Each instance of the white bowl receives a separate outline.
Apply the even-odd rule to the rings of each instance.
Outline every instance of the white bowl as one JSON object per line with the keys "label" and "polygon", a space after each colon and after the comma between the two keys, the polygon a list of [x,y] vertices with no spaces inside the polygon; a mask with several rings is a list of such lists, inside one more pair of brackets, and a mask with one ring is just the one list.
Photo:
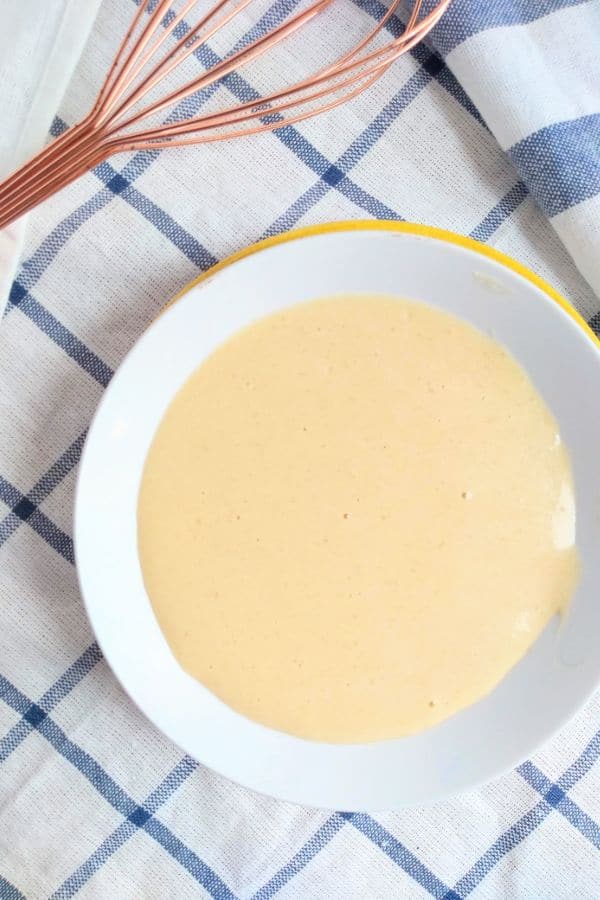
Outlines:
{"label": "white bowl", "polygon": [[[110,383],[93,422],[82,459],[76,500],[75,533],[77,567],[88,614],[105,657],[131,697],[157,727],[196,759],[232,779],[261,792],[304,804],[347,810],[372,810],[428,803],[469,788],[519,763],[571,716],[600,682],[598,585],[600,580],[600,419],[597,408],[600,362],[597,340],[567,303],[520,265],[474,241],[420,226],[386,223],[343,223],[289,234],[251,249],[219,267],[181,296],[142,336]],[[137,550],[136,519],[137,496],[145,458],[157,426],[177,390],[209,352],[246,323],[286,306],[335,292],[386,292],[425,301],[462,317],[503,343],[524,366],[553,412],[571,454],[576,488],[578,545],[583,569],[580,585],[563,622],[554,619],[526,656],[488,697],[428,731],[400,739],[361,745],[333,745],[307,741],[263,727],[237,714],[181,669],[170,651],[155,618],[143,584]]]}

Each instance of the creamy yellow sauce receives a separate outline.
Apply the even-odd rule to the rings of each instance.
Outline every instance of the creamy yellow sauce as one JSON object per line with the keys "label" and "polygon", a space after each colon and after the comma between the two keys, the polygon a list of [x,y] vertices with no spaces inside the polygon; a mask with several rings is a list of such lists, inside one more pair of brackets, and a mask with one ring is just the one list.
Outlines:
{"label": "creamy yellow sauce", "polygon": [[234,335],[201,365],[176,396],[159,427],[147,459],[140,492],[138,518],[139,551],[146,587],[162,631],[180,665],[236,710],[257,721],[306,738],[335,742],[373,741],[415,732],[442,720],[487,694],[525,653],[549,620],[566,605],[578,578],[571,465],[552,416],[522,368],[499,344],[459,319],[419,303],[379,296],[358,295],[309,302],[266,318]]}

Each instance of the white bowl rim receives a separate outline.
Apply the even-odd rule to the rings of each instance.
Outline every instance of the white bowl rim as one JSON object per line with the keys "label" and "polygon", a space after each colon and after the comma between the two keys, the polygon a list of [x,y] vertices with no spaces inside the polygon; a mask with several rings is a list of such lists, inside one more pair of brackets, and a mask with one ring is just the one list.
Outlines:
{"label": "white bowl rim", "polygon": [[[507,754],[501,765],[489,766],[485,773],[471,780],[458,778],[454,784],[434,783],[431,788],[405,801],[402,795],[391,791],[390,802],[382,802],[382,791],[369,792],[362,789],[354,793],[349,783],[340,790],[323,790],[323,783],[315,790],[307,789],[305,782],[299,789],[290,781],[284,789],[279,780],[273,785],[268,770],[278,758],[277,742],[291,740],[305,747],[309,766],[315,763],[314,748],[346,751],[344,766],[348,775],[363,764],[362,752],[386,745],[412,740],[412,737],[366,745],[320,745],[283,735],[246,720],[226,707],[231,727],[223,737],[228,742],[235,737],[236,721],[268,734],[275,741],[272,759],[256,759],[249,776],[247,766],[241,775],[229,757],[226,765],[204,755],[200,746],[191,747],[178,730],[165,726],[164,718],[142,701],[123,675],[116,651],[98,619],[98,608],[91,598],[88,562],[82,555],[86,486],[90,458],[101,416],[115,383],[114,378],[106,391],[92,420],[82,455],[77,481],[75,507],[75,553],[84,605],[102,651],[125,691],[155,725],[195,758],[234,781],[280,799],[328,809],[376,810],[435,802],[486,782],[513,768],[562,727],[593,693],[600,678],[600,665],[594,680],[564,714],[554,718],[547,728],[539,730],[536,740]],[[466,250],[498,264],[523,280],[556,304],[596,352],[600,346],[600,340],[568,301],[540,277],[520,263],[494,248],[450,231],[413,223],[389,221],[351,220],[301,228],[266,239],[233,254],[195,279],[167,304],[154,322],[128,353],[118,372],[133,358],[143,337],[160,323],[164,313],[198,286],[207,285],[221,272],[254,255],[278,246],[308,238],[344,233],[378,232],[421,237]],[[423,734],[433,734],[436,728]]]}

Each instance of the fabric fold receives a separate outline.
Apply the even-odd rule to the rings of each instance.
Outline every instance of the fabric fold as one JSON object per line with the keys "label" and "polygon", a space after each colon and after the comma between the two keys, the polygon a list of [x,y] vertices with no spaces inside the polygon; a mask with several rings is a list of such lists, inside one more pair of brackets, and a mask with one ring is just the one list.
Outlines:
{"label": "fabric fold", "polygon": [[[0,32],[0,83],[4,86],[2,95],[7,107],[3,111],[0,139],[0,177],[4,177],[23,163],[44,145],[54,116],[78,62],[94,22],[101,0],[51,0],[41,3],[37,0],[19,0],[18,3],[4,4],[2,11],[2,28]],[[0,317],[3,312],[19,259],[27,218],[23,217],[0,233]]]}
{"label": "fabric fold", "polygon": [[579,269],[599,297],[600,293],[600,68],[600,0],[489,0],[483,4],[467,0],[453,0],[445,15],[428,38],[468,94],[494,136],[511,161],[518,176],[552,224]]}

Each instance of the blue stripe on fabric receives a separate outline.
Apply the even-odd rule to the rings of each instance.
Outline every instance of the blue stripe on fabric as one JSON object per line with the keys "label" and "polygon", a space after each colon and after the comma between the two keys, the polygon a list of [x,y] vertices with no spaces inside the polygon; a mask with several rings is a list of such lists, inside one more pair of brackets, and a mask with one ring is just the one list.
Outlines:
{"label": "blue stripe on fabric", "polygon": [[600,826],[569,797],[561,786],[561,779],[555,783],[548,778],[532,762],[528,761],[518,767],[519,774],[535,789],[539,792],[547,803],[561,813],[569,823],[583,834],[596,848],[600,850]]}
{"label": "blue stripe on fabric", "polygon": [[425,69],[421,69],[412,74],[396,94],[385,105],[358,137],[354,139],[347,149],[340,156],[336,164],[346,175],[372,148],[398,117],[422,91],[430,82],[432,77]]}
{"label": "blue stripe on fabric", "polygon": [[575,803],[571,797],[565,795],[559,802],[556,807],[569,823],[579,831],[596,849],[600,850],[600,825],[586,813]]}
{"label": "blue stripe on fabric", "polygon": [[[72,564],[74,563],[74,551],[72,538],[55,525],[43,512],[34,508],[31,515],[19,514],[13,510],[0,524],[0,547],[14,532],[22,522],[26,522],[32,529],[46,541],[48,545]],[[19,510],[20,503],[14,508]]]}
{"label": "blue stripe on fabric", "polygon": [[600,757],[600,731],[598,731],[590,741],[577,759],[569,766],[565,772],[557,782],[562,790],[567,791],[571,789],[579,780],[585,776]]}
{"label": "blue stripe on fabric", "polygon": [[459,897],[465,897],[473,891],[497,863],[536,829],[550,813],[551,807],[546,804],[538,803],[499,837],[466,874],[455,884],[454,889]]}
{"label": "blue stripe on fabric", "polygon": [[[166,213],[139,192],[130,196],[129,201],[170,239],[187,255],[191,253],[207,267],[213,264],[214,257],[187,232]],[[126,164],[122,171],[118,172],[106,162],[99,165],[94,172],[105,185],[110,185],[108,198],[101,191],[96,197],[102,196],[107,202],[114,196],[120,194],[134,180],[140,177],[157,158],[160,151],[143,151],[135,154]],[[261,27],[267,26],[272,27],[287,16],[299,0],[278,0],[235,46],[234,51],[249,42]],[[218,84],[214,84],[183,100],[167,117],[166,122],[172,122],[196,115],[201,107],[219,88]],[[220,57],[206,45],[202,45],[192,54],[207,70],[221,61]],[[56,253],[42,252],[39,259],[31,258],[25,265],[35,270],[37,280]],[[189,25],[183,20],[173,31],[173,37],[178,40],[190,32]],[[56,118],[51,131],[56,137],[67,128],[66,123]],[[172,10],[163,19],[163,25],[169,24],[176,15]],[[31,287],[33,282],[25,281],[25,287]],[[223,79],[223,83],[229,84],[231,79]],[[44,251],[51,249],[45,246]]]}
{"label": "blue stripe on fabric", "polygon": [[577,808],[578,814],[570,805],[573,801],[566,796],[566,792],[585,775],[600,757],[600,731],[598,731],[577,759],[554,784],[528,760],[516,769],[544,798],[509,829],[501,835],[498,839],[480,859],[455,885],[455,889],[461,896],[465,896],[476,888],[481,881],[502,858],[528,836],[549,814],[552,808],[557,807],[562,813],[566,800],[576,828],[582,826],[582,833],[595,843],[596,834],[595,829],[590,828],[587,815]]}
{"label": "blue stripe on fabric", "polygon": [[189,232],[164,210],[133,186],[132,181],[143,173],[149,164],[158,155],[154,153],[142,158],[142,154],[136,154],[121,173],[106,161],[91,171],[115,195],[122,196],[125,201],[145,218],[185,256],[201,270],[204,271],[214,265],[218,260]]}
{"label": "blue stripe on fabric", "polygon": [[297,129],[290,125],[285,125],[273,132],[273,135],[309,168],[312,172],[320,177],[330,168],[331,164],[329,160],[300,133]]}
{"label": "blue stripe on fabric", "polygon": [[386,220],[404,221],[401,215],[345,176],[343,180],[337,185],[337,190],[345,197],[374,218]]}
{"label": "blue stripe on fabric", "polygon": [[[17,305],[26,291],[34,286],[75,232],[97,212],[103,208],[116,196],[122,194],[124,200],[141,214],[179,249],[189,259],[203,271],[216,263],[216,258],[192,235],[188,232],[167,213],[133,187],[132,182],[141,175],[159,155],[155,150],[135,154],[120,173],[108,163],[102,163],[92,171],[105,187],[83,204],[56,226],[29,259],[24,262],[11,298],[12,305]],[[54,120],[60,134],[67,126],[60,120]],[[122,183],[122,191],[117,189]]]}
{"label": "blue stripe on fabric", "polygon": [[496,231],[512,214],[528,196],[528,192],[526,187],[522,181],[518,181],[490,211],[484,218],[470,233],[470,237],[483,242],[488,241]]}
{"label": "blue stripe on fabric", "polygon": [[[36,714],[35,719],[35,727],[50,744],[87,779],[104,799],[108,803],[126,819],[138,806],[135,802],[125,791],[91,755],[68,737],[65,733],[48,714],[40,718]],[[0,675],[0,685],[3,679]]]}
{"label": "blue stripe on fabric", "polygon": [[429,40],[442,55],[446,55],[457,46],[469,38],[480,32],[499,27],[526,24],[549,15],[561,9],[580,5],[590,0],[494,0],[494,2],[473,2],[473,0],[453,0],[445,13],[443,18],[430,34]]}
{"label": "blue stripe on fabric", "polygon": [[[138,827],[128,818],[112,832],[76,871],[72,873],[52,895],[51,900],[68,900],[75,895],[94,874],[106,863],[108,859],[136,833]],[[148,797],[142,806],[150,815],[154,814],[167,799],[176,791],[198,766],[197,762],[186,756],[174,768],[153,792]]]}
{"label": "blue stripe on fabric", "polygon": [[531,786],[541,794],[543,794],[551,787],[552,783],[531,761],[528,760],[517,767],[517,771],[527,782]]}
{"label": "blue stripe on fabric", "polygon": [[68,900],[73,897],[122,845],[137,832],[138,827],[129,820],[125,820],[109,835],[81,866],[70,875],[51,896],[49,900]]}
{"label": "blue stripe on fabric", "polygon": [[600,193],[600,113],[555,123],[533,133],[509,148],[508,155],[520,176],[546,215],[552,217],[587,199]]}
{"label": "blue stripe on fabric", "polygon": [[168,214],[155,203],[139,191],[128,182],[122,193],[122,197],[188,258],[199,270],[204,271],[213,266],[218,262],[217,258]]}
{"label": "blue stripe on fabric", "polygon": [[4,762],[32,731],[32,725],[23,717],[14,725],[13,725],[0,741],[0,763]]}
{"label": "blue stripe on fabric", "polygon": [[460,900],[448,887],[407,848],[375,819],[365,813],[351,813],[345,812],[340,814],[377,846],[418,884],[438,900]]}
{"label": "blue stripe on fabric", "polygon": [[163,805],[173,792],[177,790],[183,783],[199,766],[199,762],[186,755],[178,763],[170,773],[165,778],[148,796],[143,805],[152,815]]}
{"label": "blue stripe on fabric", "polygon": [[[55,721],[4,676],[0,674],[0,699],[16,711],[26,716],[36,729],[50,744],[53,748],[77,769],[92,785],[104,799],[126,819],[135,823],[139,820],[140,806],[128,795],[96,760],[68,737]],[[141,827],[172,855],[211,895],[216,900],[237,900],[216,873],[162,823],[146,811],[146,816]]]}
{"label": "blue stripe on fabric", "polygon": [[[118,172],[107,162],[101,164],[92,171],[114,195],[120,195],[135,209],[139,212],[179,249],[189,259],[203,272],[218,261],[199,241],[156,204],[132,186],[132,181],[138,178],[158,156],[158,151],[146,151],[136,154],[126,165],[122,172]],[[243,37],[235,46],[233,52],[252,41],[267,29],[275,26],[288,16],[299,0],[284,0],[273,5]],[[219,89],[217,85],[213,85],[185,100],[167,117],[167,122],[173,121],[197,114],[201,106]],[[219,63],[222,58],[205,45],[198,48],[193,55],[207,69]],[[182,21],[174,31],[174,37],[179,40],[189,33],[189,25]],[[66,123],[56,119],[52,131],[56,137],[66,129]],[[237,80],[226,79],[224,83],[246,90],[246,86],[242,79]],[[163,20],[166,25],[171,22],[175,15],[171,10]]]}
{"label": "blue stripe on fabric", "polygon": [[[60,677],[38,701],[36,705],[44,712],[48,713],[71,692],[102,658],[101,652],[98,646],[94,641],[81,655]],[[25,718],[25,713],[20,721],[13,726],[0,741],[0,762],[4,762],[31,731],[33,727],[30,721]]]}
{"label": "blue stripe on fabric", "polygon": [[[276,0],[248,31],[236,42],[228,55],[233,54],[264,34],[267,29],[272,29],[282,22],[298,5],[299,0]],[[207,44],[200,44],[193,55],[207,68],[215,64],[214,59],[220,60]],[[190,33],[190,25],[183,19],[172,32],[175,39],[180,40]],[[176,15],[173,10],[169,10],[162,19],[162,24],[165,28],[172,23]],[[152,13],[152,4],[149,5],[148,13]],[[139,0],[133,0],[136,6],[139,6]]]}
{"label": "blue stripe on fabric", "polygon": [[74,553],[72,539],[50,520],[48,516],[37,508],[27,497],[23,495],[1,475],[0,478],[0,499],[11,507],[11,511],[0,523],[0,546],[11,536],[21,523],[25,522],[43,538],[50,546],[71,563],[74,563]]}
{"label": "blue stripe on fabric", "polygon": [[0,900],[26,900],[25,895],[19,891],[16,887],[0,874]]}
{"label": "blue stripe on fabric", "polygon": [[589,319],[588,324],[591,329],[600,338],[600,311],[593,316]]}
{"label": "blue stripe on fabric", "polygon": [[11,508],[17,505],[23,496],[20,491],[4,478],[0,474],[0,500],[7,506]]}
{"label": "blue stripe on fabric", "polygon": [[214,900],[236,900],[235,895],[216,873],[211,869],[187,846],[168,829],[157,818],[150,818],[144,825],[144,830],[158,843],[210,893]]}
{"label": "blue stripe on fabric", "polygon": [[290,229],[301,219],[305,212],[318,203],[329,191],[329,187],[327,183],[321,179],[314,184],[291,204],[261,235],[261,239],[269,237]]}
{"label": "blue stripe on fabric", "polygon": [[[18,281],[25,290],[31,289],[75,232],[97,212],[109,203],[117,194],[105,186],[56,226],[30,258],[23,262]],[[128,183],[140,177],[158,157],[160,151],[143,151],[135,154],[127,163],[120,174]],[[169,122],[197,113],[201,105],[219,88],[215,84],[204,92],[200,92],[183,101],[165,121]],[[102,181],[110,171],[110,178],[114,177],[114,171],[108,163],[101,163],[94,172]],[[53,125],[53,133],[57,136],[67,128],[66,124],[57,119]],[[177,30],[181,38],[187,31],[182,23]],[[193,54],[197,59],[202,60],[202,53],[198,50]],[[219,58],[214,54],[210,57],[213,66],[213,56],[218,62]]]}
{"label": "blue stripe on fabric", "polygon": [[246,33],[238,43],[234,46],[229,55],[238,51],[265,34],[269,30],[273,29],[283,22],[296,8],[299,4],[299,0],[279,0],[268,9]]}
{"label": "blue stripe on fabric", "polygon": [[[321,177],[332,167],[330,161],[319,151],[293,126],[284,125],[273,132],[274,136],[296,155],[308,168]],[[346,182],[343,187],[344,194],[360,208],[371,214],[384,218],[389,217],[398,218],[397,214],[358,186]],[[223,82],[231,93],[241,102],[260,99],[260,93],[255,89],[238,73],[234,72],[224,78]],[[283,3],[276,3],[261,20],[255,36],[284,19],[297,4],[297,0],[288,0]],[[223,59],[205,45],[198,50],[198,58],[207,69],[218,64]],[[182,37],[190,31],[187,23],[181,23],[175,31],[176,36]],[[248,42],[248,34],[234,48],[234,52]],[[176,33],[181,28],[181,35]]]}
{"label": "blue stripe on fabric", "polygon": [[11,512],[0,521],[0,546],[2,546],[23,523],[23,520],[21,519],[11,511]]}
{"label": "blue stripe on fabric", "polygon": [[97,643],[93,642],[78,658],[42,696],[37,703],[48,713],[69,694],[80,682],[103,658],[102,653]]}
{"label": "blue stripe on fabric", "polygon": [[[130,182],[141,175],[158,156],[158,151],[144,151],[134,155],[127,163],[121,173],[116,173],[106,162],[97,167],[97,176],[112,184],[112,189],[107,188],[99,192],[76,210],[56,227],[30,258],[23,263],[18,282],[13,287],[7,308],[7,312],[23,301],[27,292],[38,280],[77,229],[116,195],[115,187],[122,183],[119,179]],[[129,196],[129,201],[180,249],[201,266],[210,266],[214,260],[213,256],[166,213],[138,192]],[[173,121],[196,114],[203,103],[218,89],[218,84],[212,86],[184,100],[166,120]],[[265,22],[275,23],[285,17],[297,0],[287,0],[275,4],[263,17]],[[221,60],[209,47],[201,46],[193,55],[207,67],[215,64]],[[174,32],[175,37],[183,37],[190,29],[183,21]],[[66,130],[66,123],[56,119],[52,131],[57,135]],[[230,84],[235,82],[233,76],[223,81]],[[247,37],[241,40],[236,46],[242,46]],[[251,32],[260,25],[260,20]]]}
{"label": "blue stripe on fabric", "polygon": [[29,500],[38,505],[46,499],[55,488],[73,469],[79,462],[87,433],[87,429],[81,433],[34,486],[27,496]]}
{"label": "blue stripe on fabric", "polygon": [[71,564],[75,562],[73,541],[71,537],[63,531],[40,510],[36,509],[27,520],[27,524],[38,534],[58,553]]}
{"label": "blue stripe on fabric", "polygon": [[63,134],[69,127],[66,122],[58,116],[55,117],[51,124],[50,129],[50,137],[56,138]]}
{"label": "blue stripe on fabric", "polygon": [[442,88],[455,100],[487,131],[489,130],[479,111],[466,92],[462,85],[440,57],[436,53],[432,53],[424,44],[417,44],[410,52],[414,59],[420,63],[428,73],[432,75]]}
{"label": "blue stripe on fabric", "polygon": [[[479,112],[459,82],[440,56],[421,43],[419,43],[409,51],[410,55],[476,120],[482,125],[487,128]],[[354,0],[355,4],[378,22],[387,13],[387,6],[379,0]],[[398,15],[393,15],[386,24],[385,28],[395,39],[404,32],[405,24]]]}
{"label": "blue stripe on fabric", "polygon": [[[112,200],[116,193],[105,187],[63,220],[47,237],[29,259],[24,262],[19,275],[17,292],[9,309],[19,301],[22,289],[30,290],[78,228]],[[159,215],[157,207],[140,193],[130,195],[133,205],[170,239],[175,238],[176,246],[186,254],[192,253],[195,263],[209,266],[212,255],[163,211]],[[291,125],[275,131],[277,138],[320,177],[329,167],[329,161]],[[105,185],[113,181],[118,174],[130,184],[143,173],[158,156],[158,151],[144,151],[134,155],[127,163],[121,173],[117,173],[108,163],[96,167],[95,173]],[[186,99],[166,121],[174,121],[179,118],[197,113],[202,104],[219,88],[214,85],[204,91]],[[238,100],[258,99],[259,94],[238,75],[231,75],[222,81]],[[270,26],[282,20],[296,3],[277,3],[263,16],[263,21]],[[346,185],[347,196],[368,212],[377,208],[378,201],[357,189],[353,191]],[[212,67],[222,59],[205,45],[192,54],[206,67]],[[183,21],[175,31],[175,37],[181,38],[189,32],[189,26]],[[64,122],[56,120],[52,129],[56,136],[67,128]],[[390,212],[382,206],[378,209],[381,217],[387,217]],[[235,46],[242,46],[247,37]]]}
{"label": "blue stripe on fabric", "polygon": [[345,821],[343,817],[336,813],[330,816],[327,820],[291,859],[261,888],[254,894],[251,900],[270,900],[284,885],[301,871],[332,839],[345,825]]}
{"label": "blue stripe on fabric", "polygon": [[[44,317],[44,307],[32,298],[27,292],[40,277],[75,230],[96,211],[106,205],[115,194],[124,194],[124,199],[128,200],[125,183],[139,176],[157,156],[157,152],[147,151],[133,156],[121,173],[111,174],[107,181],[110,186],[108,196],[101,191],[57,226],[29,260],[25,262],[19,277],[12,290],[8,310],[20,305],[38,327],[54,339],[91,375],[99,362],[108,369],[97,356],[90,351],[61,323],[49,314]],[[129,199],[139,211],[183,252],[192,253],[195,263],[209,266],[214,258],[167,214],[140,193],[129,194]],[[328,160],[290,125],[276,131],[276,136],[317,174],[321,175],[331,167]],[[346,180],[340,187],[341,192],[360,208],[379,218],[399,218],[398,214],[360,187]],[[166,121],[194,114],[205,100],[218,87],[214,85],[185,100]],[[260,95],[237,72],[222,81],[239,100],[257,99]],[[283,3],[275,3],[263,20],[271,25],[284,18],[295,4],[294,0]],[[194,54],[207,68],[216,64],[222,59],[204,44]],[[183,21],[173,33],[182,38],[190,29]],[[112,167],[101,163],[98,177],[106,178]],[[101,374],[102,378],[110,380],[109,370]],[[247,37],[235,46],[242,46]]]}
{"label": "blue stripe on fabric", "polygon": [[47,336],[85,371],[103,387],[107,386],[113,374],[109,366],[78,338],[51,313],[30,293],[25,288],[21,281],[16,281],[13,285],[9,301],[25,315]]}
{"label": "blue stripe on fabric", "polygon": [[32,704],[28,697],[0,673],[0,699],[2,700],[15,711],[23,715],[28,711]]}
{"label": "blue stripe on fabric", "polygon": [[[24,500],[36,507],[44,500],[74,467],[78,463],[86,435],[85,430],[67,449],[34,486],[28,495],[24,496],[5,479],[0,476],[0,497],[11,509]],[[0,523],[0,547],[26,520],[11,511]]]}
{"label": "blue stripe on fabric", "polygon": [[321,180],[317,185],[313,185],[292,204],[270,227],[262,236],[266,237],[293,226],[320,200],[328,190],[334,188],[375,218],[401,220],[402,218],[398,213],[351,181],[347,176],[348,172],[362,160],[400,114],[415,98],[431,80],[431,75],[422,69],[414,73],[391,100],[382,109],[365,129],[352,142],[333,165],[323,157],[317,160],[313,170],[319,175]]}
{"label": "blue stripe on fabric", "polygon": [[104,188],[82,204],[58,224],[47,236],[32,255],[22,263],[18,278],[18,286],[27,292],[41,277],[60,251],[79,228],[112,200],[114,196],[110,190]]}

